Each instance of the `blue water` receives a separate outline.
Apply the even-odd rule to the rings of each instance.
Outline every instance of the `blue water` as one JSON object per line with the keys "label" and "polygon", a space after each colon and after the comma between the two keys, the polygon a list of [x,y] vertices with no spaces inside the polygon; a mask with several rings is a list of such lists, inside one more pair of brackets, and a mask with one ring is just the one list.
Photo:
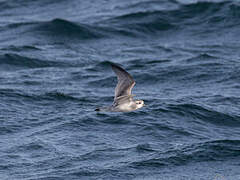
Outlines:
{"label": "blue water", "polygon": [[[112,179],[155,180],[240,180],[240,34],[240,1],[155,0],[93,0],[89,1],[45,0],[0,0],[0,180],[80,180]],[[145,107],[131,113],[97,113],[93,110],[100,106],[106,106],[112,103],[117,80],[108,63],[110,62],[118,63],[132,75],[136,82],[133,92],[137,98],[145,101]]]}

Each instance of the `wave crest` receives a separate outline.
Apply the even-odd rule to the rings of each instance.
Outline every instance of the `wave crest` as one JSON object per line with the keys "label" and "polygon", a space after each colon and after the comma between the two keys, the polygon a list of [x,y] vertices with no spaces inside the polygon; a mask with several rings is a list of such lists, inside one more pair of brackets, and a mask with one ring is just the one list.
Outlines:
{"label": "wave crest", "polygon": [[[240,8],[239,4],[229,1],[231,2],[198,2],[190,4],[181,4],[177,6],[178,8],[166,10],[152,10],[133,12],[116,17],[108,20],[108,23],[112,23],[125,29],[134,30],[138,32],[147,33],[153,33],[159,31],[163,31],[185,29],[187,27],[191,29],[197,26],[206,26],[207,29],[217,28],[222,27],[231,26],[238,26],[235,19],[240,17]],[[203,30],[203,28],[196,29],[197,30]]]}
{"label": "wave crest", "polygon": [[103,37],[103,36],[97,28],[93,27],[92,27],[89,25],[84,25],[82,24],[80,25],[67,20],[61,19],[54,19],[54,20],[47,22],[40,23],[35,29],[39,31],[49,33],[50,35],[59,36],[65,36],[78,38],[83,39],[92,39],[99,38]]}
{"label": "wave crest", "polygon": [[62,62],[63,63],[58,62],[43,60],[39,60],[41,59],[27,57],[12,53],[5,53],[7,54],[0,55],[0,61],[1,69],[21,68],[35,68],[52,67],[58,67],[65,66],[66,64]]}
{"label": "wave crest", "polygon": [[211,109],[208,109],[198,105],[192,104],[182,104],[178,105],[170,105],[169,108],[170,111],[175,113],[179,115],[193,117],[197,118],[197,119],[202,121],[220,126],[231,126],[233,127],[240,126],[240,117],[235,115],[231,115],[223,112],[219,112],[215,110]]}

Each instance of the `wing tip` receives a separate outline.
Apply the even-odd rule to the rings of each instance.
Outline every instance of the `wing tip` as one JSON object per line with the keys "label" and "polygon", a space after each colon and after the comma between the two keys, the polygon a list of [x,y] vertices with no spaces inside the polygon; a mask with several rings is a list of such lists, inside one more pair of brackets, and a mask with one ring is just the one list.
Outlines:
{"label": "wing tip", "polygon": [[123,69],[119,66],[121,65],[118,65],[112,62],[110,62],[111,67],[113,68],[117,68],[120,69],[118,68]]}
{"label": "wing tip", "polygon": [[129,75],[130,75],[127,71],[122,68],[121,65],[119,65],[115,63],[111,63],[113,62],[110,63],[113,70],[116,70],[121,71],[128,74]]}

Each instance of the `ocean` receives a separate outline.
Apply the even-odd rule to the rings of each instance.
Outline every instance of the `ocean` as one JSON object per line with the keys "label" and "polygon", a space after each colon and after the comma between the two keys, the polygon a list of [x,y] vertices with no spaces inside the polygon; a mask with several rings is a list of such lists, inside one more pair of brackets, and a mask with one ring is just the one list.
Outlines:
{"label": "ocean", "polygon": [[[240,0],[91,0],[87,1],[73,0],[0,0],[0,180],[240,180],[240,6]],[[136,82],[133,92],[135,99],[143,99],[146,106],[136,111],[127,113],[95,112],[95,108],[112,104],[117,79],[110,66],[110,62],[118,64],[129,72]]]}

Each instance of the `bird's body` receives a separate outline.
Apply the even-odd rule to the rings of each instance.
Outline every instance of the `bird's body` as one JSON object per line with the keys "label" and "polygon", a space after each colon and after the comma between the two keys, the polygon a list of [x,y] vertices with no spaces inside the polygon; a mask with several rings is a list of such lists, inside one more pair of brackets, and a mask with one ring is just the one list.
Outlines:
{"label": "bird's body", "polygon": [[120,67],[114,64],[111,64],[113,70],[116,74],[118,79],[118,83],[115,89],[115,95],[113,104],[109,107],[101,108],[96,109],[96,111],[103,111],[122,112],[129,112],[140,108],[143,107],[144,103],[144,101],[142,100],[135,100],[134,101],[133,96],[131,93],[133,86],[134,88],[135,82],[130,74]]}

